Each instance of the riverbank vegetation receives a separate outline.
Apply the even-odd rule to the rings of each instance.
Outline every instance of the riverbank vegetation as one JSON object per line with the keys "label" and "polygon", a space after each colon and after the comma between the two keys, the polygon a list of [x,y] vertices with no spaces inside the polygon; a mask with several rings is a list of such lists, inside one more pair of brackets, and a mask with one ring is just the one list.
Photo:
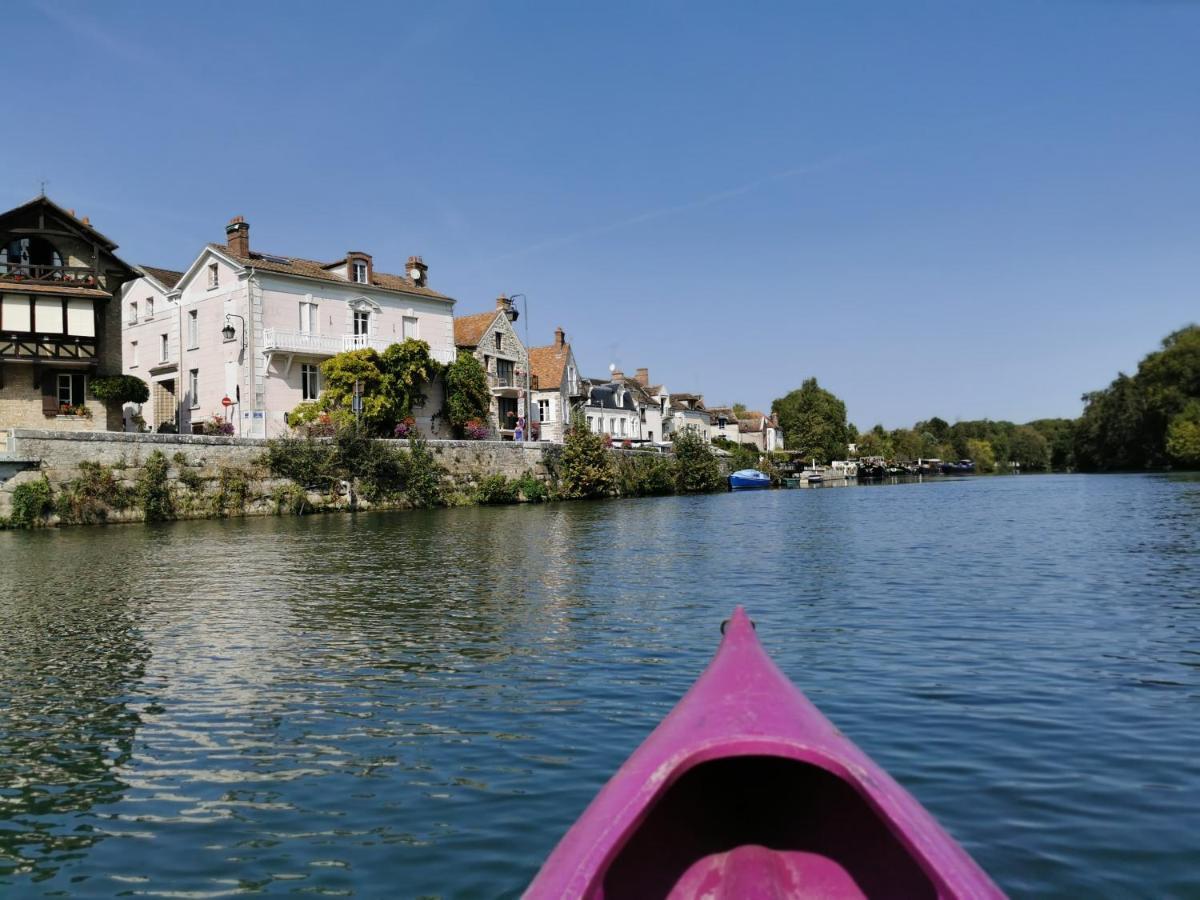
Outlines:
{"label": "riverbank vegetation", "polygon": [[1190,325],[1165,337],[1160,348],[1143,358],[1133,376],[1122,373],[1106,388],[1083,395],[1084,413],[1077,419],[1056,418],[1035,420],[1022,424],[984,419],[950,423],[936,416],[906,428],[886,429],[880,424],[861,432],[846,420],[844,403],[811,379],[772,404],[788,449],[824,464],[850,455],[848,445],[853,444],[858,457],[878,457],[906,465],[921,459],[972,459],[978,472],[1070,470],[1091,471],[1136,470],[1169,467],[1200,468],[1200,326]]}
{"label": "riverbank vegetation", "polygon": [[1106,388],[1084,395],[1086,406],[1075,427],[1074,447],[1078,468],[1090,471],[1155,468],[1169,465],[1184,468],[1200,468],[1200,326],[1191,325],[1167,335],[1159,349],[1144,357],[1132,376],[1121,373]]}

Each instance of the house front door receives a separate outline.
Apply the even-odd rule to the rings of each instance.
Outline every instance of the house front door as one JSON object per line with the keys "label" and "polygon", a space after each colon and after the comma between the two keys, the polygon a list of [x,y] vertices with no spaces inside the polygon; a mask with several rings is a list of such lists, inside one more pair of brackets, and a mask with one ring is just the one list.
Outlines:
{"label": "house front door", "polygon": [[153,382],[152,405],[152,419],[151,424],[155,432],[159,432],[164,424],[173,428],[177,428],[177,420],[178,406],[174,379]]}

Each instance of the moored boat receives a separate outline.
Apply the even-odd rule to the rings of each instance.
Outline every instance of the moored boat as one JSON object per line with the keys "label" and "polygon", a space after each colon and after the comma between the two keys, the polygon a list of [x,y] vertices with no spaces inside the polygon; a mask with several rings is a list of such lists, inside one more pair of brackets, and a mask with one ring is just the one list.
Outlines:
{"label": "moored boat", "polygon": [[729,477],[730,489],[739,490],[761,488],[766,488],[770,486],[770,477],[760,471],[752,469],[743,469],[732,473]]}
{"label": "moored boat", "polygon": [[700,897],[721,898],[813,897],[865,897],[993,898],[1003,896],[995,884],[911,796],[836,729],[767,657],[743,608],[735,609],[715,658],[680,702],[614,775],[555,848],[524,895],[528,898]]}

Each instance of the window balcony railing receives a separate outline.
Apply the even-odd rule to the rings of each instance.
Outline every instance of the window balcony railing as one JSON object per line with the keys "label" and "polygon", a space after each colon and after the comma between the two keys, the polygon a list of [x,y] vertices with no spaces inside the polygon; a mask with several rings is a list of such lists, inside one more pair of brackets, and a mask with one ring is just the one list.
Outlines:
{"label": "window balcony railing", "polygon": [[[363,335],[343,335],[325,336],[307,332],[270,328],[263,330],[264,352],[287,352],[321,356],[333,356],[343,352],[369,348],[382,352],[395,341]],[[455,355],[454,350],[431,350],[431,357],[439,363],[446,364],[453,362]]]}
{"label": "window balcony railing", "polygon": [[0,280],[44,284],[66,283],[82,286],[94,286],[96,282],[96,270],[90,267],[55,265],[38,265],[19,263],[0,262]]}

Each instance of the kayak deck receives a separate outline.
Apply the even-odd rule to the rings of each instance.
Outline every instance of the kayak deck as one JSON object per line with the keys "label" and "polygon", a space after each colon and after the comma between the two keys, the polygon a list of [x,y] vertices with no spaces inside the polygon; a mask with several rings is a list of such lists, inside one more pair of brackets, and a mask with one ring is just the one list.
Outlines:
{"label": "kayak deck", "polygon": [[715,657],[690,690],[609,781],[551,853],[525,894],[529,898],[662,898],[703,897],[709,900],[808,897],[996,898],[1004,895],[915,799],[833,726],[768,658],[744,609],[736,608]]}

